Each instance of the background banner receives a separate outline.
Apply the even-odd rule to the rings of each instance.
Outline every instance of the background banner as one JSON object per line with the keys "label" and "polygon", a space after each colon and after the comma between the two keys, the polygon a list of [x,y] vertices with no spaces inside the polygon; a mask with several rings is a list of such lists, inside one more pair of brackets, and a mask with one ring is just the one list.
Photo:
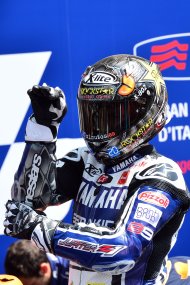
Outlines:
{"label": "background banner", "polygon": [[[80,136],[78,120],[76,97],[78,85],[82,74],[86,67],[109,55],[127,53],[145,57],[159,64],[167,86],[169,97],[169,112],[172,119],[153,141],[158,151],[176,161],[181,168],[188,186],[190,189],[190,120],[189,116],[190,94],[190,27],[189,16],[190,4],[189,0],[178,1],[174,0],[143,1],[137,0],[132,1],[120,0],[98,0],[94,1],[84,0],[46,0],[20,1],[2,0],[0,4],[0,139],[0,187],[1,191],[0,208],[0,273],[4,272],[3,263],[7,246],[15,240],[3,235],[3,224],[5,209],[4,205],[10,196],[11,187],[24,147],[24,136],[27,119],[32,112],[27,90],[35,84],[41,84],[45,82],[53,87],[58,86],[63,89],[66,95],[68,106],[68,113],[59,130],[57,156],[61,157],[69,150],[84,144]],[[189,245],[190,235],[189,227],[190,221],[190,214],[188,213],[184,224],[180,232],[177,244],[169,255],[190,255],[190,249]],[[63,206],[47,210],[48,215],[53,218],[63,219],[68,223],[71,219],[71,210],[72,203],[68,202]]]}

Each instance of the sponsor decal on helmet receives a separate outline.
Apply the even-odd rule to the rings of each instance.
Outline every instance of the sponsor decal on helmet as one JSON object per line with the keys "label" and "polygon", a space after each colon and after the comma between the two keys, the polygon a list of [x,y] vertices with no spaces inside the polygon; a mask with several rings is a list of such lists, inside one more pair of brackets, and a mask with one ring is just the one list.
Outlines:
{"label": "sponsor decal on helmet", "polygon": [[118,156],[120,153],[119,149],[115,146],[111,146],[113,147],[108,148],[107,152],[110,158],[111,157],[112,158]]}
{"label": "sponsor decal on helmet", "polygon": [[138,129],[136,133],[135,133],[131,136],[129,137],[125,140],[121,142],[122,147],[126,147],[126,146],[131,144],[133,143],[140,138],[149,130],[153,123],[153,119],[151,118],[150,118],[145,125],[144,125],[139,129]]}
{"label": "sponsor decal on helmet", "polygon": [[147,95],[150,95],[150,91],[148,89],[147,91],[147,86],[144,84],[143,83],[137,91],[137,93],[139,97],[143,95],[145,92],[146,90]]}
{"label": "sponsor decal on helmet", "polygon": [[122,78],[122,84],[118,90],[118,94],[122,96],[127,96],[131,94],[134,90],[135,86],[135,82],[133,78],[133,77],[125,75]]}
{"label": "sponsor decal on helmet", "polygon": [[138,199],[142,201],[143,201],[159,206],[165,208],[167,208],[169,204],[169,200],[164,194],[160,193],[158,193],[150,191],[145,191],[143,192],[138,195]]}
{"label": "sponsor decal on helmet", "polygon": [[117,76],[116,76],[113,74],[107,72],[95,71],[87,74],[83,79],[83,84],[86,85],[94,85],[92,84],[100,85],[104,85],[109,84],[107,85],[114,84],[118,84],[119,82]]}
{"label": "sponsor decal on helmet", "polygon": [[81,132],[82,135],[84,139],[94,140],[92,141],[108,139],[113,137],[117,135],[116,134],[114,131],[107,134],[102,134],[94,135],[86,134],[85,132]]}
{"label": "sponsor decal on helmet", "polygon": [[114,95],[115,93],[115,89],[112,87],[106,86],[108,87],[81,87],[80,90],[80,95],[85,99],[95,99],[93,98],[101,99],[105,99],[111,97],[108,95]]}

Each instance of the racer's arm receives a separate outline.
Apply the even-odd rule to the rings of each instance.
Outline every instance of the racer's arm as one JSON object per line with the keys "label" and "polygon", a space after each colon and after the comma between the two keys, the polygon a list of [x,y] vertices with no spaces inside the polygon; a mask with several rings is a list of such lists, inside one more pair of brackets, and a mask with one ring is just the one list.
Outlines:
{"label": "racer's arm", "polygon": [[[27,142],[25,148],[20,164],[14,178],[14,182],[11,191],[11,198],[15,201],[21,202],[26,204],[34,209],[44,208],[51,205],[56,205],[63,203],[76,197],[81,180],[84,167],[84,163],[81,155],[80,150],[76,149],[70,152],[62,158],[57,160],[55,155],[56,147],[55,141],[51,143],[37,142]],[[77,157],[74,161],[73,156]],[[72,179],[74,174],[74,180]]]}
{"label": "racer's arm", "polygon": [[[56,160],[55,151],[56,153],[56,141],[59,125],[66,114],[67,108],[65,96],[62,90],[57,87],[53,88],[46,85],[41,86],[37,85],[27,91],[31,101],[34,114],[29,119],[26,128],[26,133],[25,137],[26,145],[20,164],[14,178],[14,181],[11,192],[11,198],[15,201],[24,203],[35,209],[42,208],[51,205],[59,204],[71,199],[74,197],[79,185],[83,163],[79,153],[75,152],[79,159],[68,159],[73,156],[73,152],[67,155],[67,157],[59,161]],[[72,183],[73,179],[71,179],[71,169],[75,176],[75,183]]]}
{"label": "racer's arm", "polygon": [[[5,223],[5,234],[21,238],[32,239],[38,247],[42,249],[64,257],[74,261],[84,266],[97,271],[111,272],[115,274],[130,270],[136,263],[146,247],[150,245],[155,234],[178,212],[183,211],[183,201],[173,195],[153,187],[152,188],[143,186],[130,199],[126,205],[116,227],[112,230],[105,227],[97,227],[94,225],[79,224],[75,226],[65,224],[61,222],[51,220],[41,215],[36,214],[36,212],[22,204],[10,202],[7,205],[7,211]],[[164,194],[166,202],[163,207],[158,205],[151,204],[140,198],[147,189],[157,196]]]}
{"label": "racer's arm", "polygon": [[[182,211],[182,203],[171,195],[155,188],[147,187],[141,187],[125,206],[123,213],[119,221],[114,230],[110,230],[92,225],[83,225],[84,228],[71,229],[73,228],[65,229],[62,224],[58,225],[54,234],[52,245],[54,254],[62,255],[88,268],[98,271],[110,271],[118,274],[119,273],[130,270],[136,263],[146,247],[151,244],[153,238],[160,229],[164,227],[176,213]],[[140,198],[147,191],[156,197],[162,197],[166,203],[162,206],[154,205]]]}

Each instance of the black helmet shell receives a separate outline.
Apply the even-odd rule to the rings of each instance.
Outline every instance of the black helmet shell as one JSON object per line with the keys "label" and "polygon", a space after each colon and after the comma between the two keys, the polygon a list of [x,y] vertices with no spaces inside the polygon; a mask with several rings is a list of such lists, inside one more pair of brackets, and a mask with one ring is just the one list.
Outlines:
{"label": "black helmet shell", "polygon": [[142,144],[153,138],[163,127],[166,121],[167,95],[166,86],[159,69],[158,65],[145,59],[132,55],[123,54],[110,56],[99,61],[87,68],[82,77],[78,91],[78,106],[80,127],[81,133],[88,147],[98,160],[106,164],[112,163],[129,155],[137,149]]}

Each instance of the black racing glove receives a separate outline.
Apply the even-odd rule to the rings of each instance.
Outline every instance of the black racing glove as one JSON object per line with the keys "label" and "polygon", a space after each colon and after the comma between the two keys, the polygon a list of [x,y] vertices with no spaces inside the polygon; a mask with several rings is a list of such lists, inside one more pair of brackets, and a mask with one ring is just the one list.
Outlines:
{"label": "black racing glove", "polygon": [[67,111],[67,107],[65,99],[65,96],[62,90],[58,87],[54,88],[51,87],[46,85],[41,86],[39,85],[34,85],[31,90],[30,88],[27,92],[31,100],[31,102],[35,118],[37,122],[38,123],[49,127],[50,126],[61,122]]}
{"label": "black racing glove", "polygon": [[59,221],[52,220],[46,217],[44,213],[42,212],[39,214],[27,205],[21,203],[8,200],[6,204],[6,210],[4,224],[5,229],[4,230],[5,235],[11,236],[17,238],[27,239],[31,239],[35,242],[40,244],[41,248],[47,252],[52,252],[51,244],[53,235],[56,228],[59,223]]}
{"label": "black racing glove", "polygon": [[[27,92],[31,100],[32,107],[33,111],[33,116],[29,120],[34,122],[30,123],[28,127],[27,125],[27,130],[26,134],[29,138],[33,136],[36,132],[36,128],[34,127],[33,123],[36,123],[43,126],[38,127],[37,133],[43,132],[47,133],[47,127],[50,129],[54,138],[57,136],[58,127],[61,122],[67,111],[67,106],[65,96],[62,90],[58,87],[54,88],[44,84],[42,86],[38,85],[35,85],[30,89]],[[26,138],[26,140],[31,140],[29,139]]]}

